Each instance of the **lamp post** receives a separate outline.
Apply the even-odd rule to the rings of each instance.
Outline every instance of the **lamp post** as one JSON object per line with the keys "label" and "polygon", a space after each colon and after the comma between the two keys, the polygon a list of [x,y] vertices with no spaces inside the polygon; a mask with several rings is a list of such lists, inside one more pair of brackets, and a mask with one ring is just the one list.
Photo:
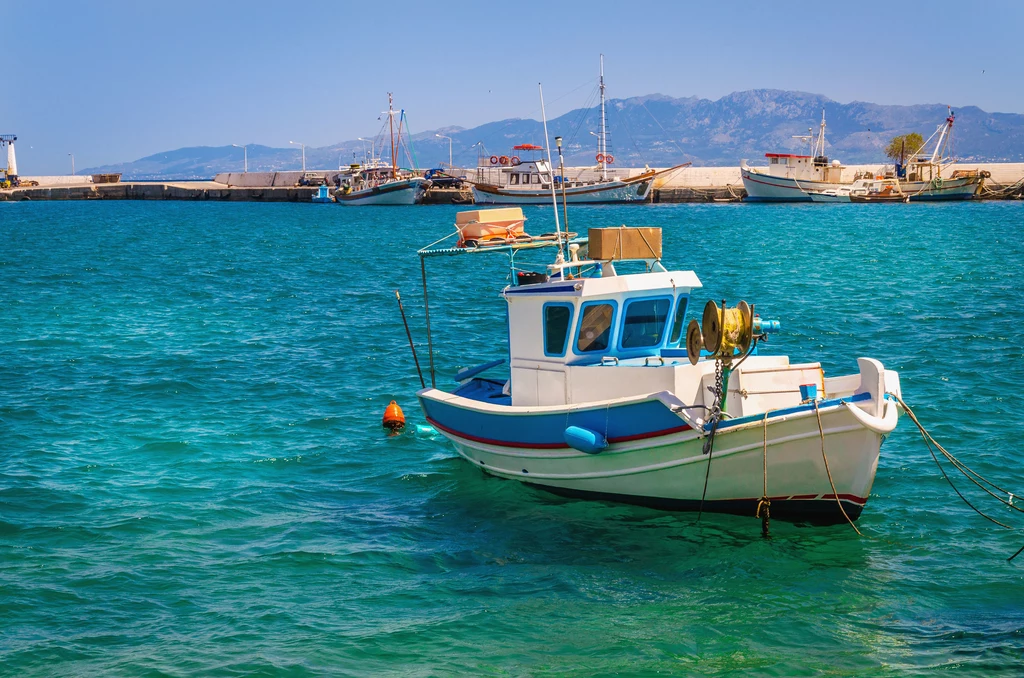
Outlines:
{"label": "lamp post", "polygon": [[244,163],[243,168],[244,173],[247,173],[247,145],[232,144],[233,147],[242,148],[243,150],[243,155]]}
{"label": "lamp post", "polygon": [[452,167],[452,138],[444,135],[436,134],[435,133],[435,137],[449,140],[449,169],[453,168]]}
{"label": "lamp post", "polygon": [[304,172],[306,171],[305,154],[305,144],[300,142],[289,141],[289,144],[298,145],[301,147],[302,157],[302,171]]}
{"label": "lamp post", "polygon": [[76,173],[75,166],[74,154],[72,153],[68,153],[71,159],[72,173],[73,177]]}

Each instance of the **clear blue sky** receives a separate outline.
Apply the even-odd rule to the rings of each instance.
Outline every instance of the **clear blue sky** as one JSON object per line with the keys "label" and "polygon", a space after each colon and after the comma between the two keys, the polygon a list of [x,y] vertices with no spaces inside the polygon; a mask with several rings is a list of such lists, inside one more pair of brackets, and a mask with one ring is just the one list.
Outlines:
{"label": "clear blue sky", "polygon": [[128,160],[184,146],[256,143],[285,147],[290,139],[316,147],[375,133],[390,89],[408,113],[414,132],[449,125],[468,127],[507,117],[539,117],[536,82],[543,81],[551,117],[583,104],[595,81],[599,51],[605,54],[609,97],[655,94],[716,98],[734,91],[757,88],[791,89],[821,93],[841,102],[858,100],[889,104],[938,103],[979,106],[988,111],[1024,113],[1024,3],[999,0],[984,3],[730,2],[455,2],[51,2],[4,2],[0,10],[0,133],[18,133],[21,174],[69,173],[71,151],[79,168]]}

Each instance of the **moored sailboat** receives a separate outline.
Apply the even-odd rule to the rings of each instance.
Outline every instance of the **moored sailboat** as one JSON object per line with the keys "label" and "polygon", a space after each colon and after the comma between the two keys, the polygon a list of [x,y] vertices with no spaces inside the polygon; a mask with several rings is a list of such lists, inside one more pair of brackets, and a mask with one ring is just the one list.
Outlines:
{"label": "moored sailboat", "polygon": [[[616,161],[608,146],[603,56],[601,54],[599,83],[601,120],[597,140],[596,167],[585,179],[581,172],[575,177],[557,175],[542,156],[532,157],[525,155],[545,151],[541,146],[527,143],[515,145],[508,155],[489,156],[489,169],[497,169],[497,179],[469,181],[476,204],[505,204],[510,205],[543,204],[549,200],[551,187],[553,183],[568,203],[623,203],[648,201],[657,178],[685,167],[688,163],[661,170],[647,169],[638,175],[621,177],[610,174],[609,168]],[[488,165],[483,166],[480,176],[486,172]]]}
{"label": "moored sailboat", "polygon": [[342,175],[341,185],[335,194],[336,202],[343,205],[361,206],[366,205],[411,205],[420,203],[429,184],[427,180],[407,170],[403,170],[398,167],[398,149],[401,138],[404,115],[400,117],[396,140],[393,101],[393,95],[389,93],[388,125],[390,130],[390,165],[374,157],[366,165],[358,164],[351,165],[348,172]]}

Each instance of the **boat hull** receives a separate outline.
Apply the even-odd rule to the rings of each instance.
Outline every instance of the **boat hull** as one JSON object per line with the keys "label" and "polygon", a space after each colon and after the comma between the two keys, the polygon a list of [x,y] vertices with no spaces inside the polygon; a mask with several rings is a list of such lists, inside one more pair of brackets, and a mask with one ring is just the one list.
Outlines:
{"label": "boat hull", "polygon": [[[627,181],[613,181],[595,185],[567,188],[564,193],[565,201],[570,204],[618,203],[645,202],[649,199],[653,183],[653,177]],[[551,189],[509,189],[486,184],[474,184],[472,188],[475,202],[479,204],[505,204],[512,205],[549,204],[552,199]],[[558,200],[562,200],[562,189],[555,189]]]}
{"label": "boat hull", "polygon": [[[835,191],[848,185],[771,176],[747,167],[742,167],[741,174],[748,201],[755,202],[846,202],[849,201],[820,200],[811,196],[828,190]],[[930,182],[901,182],[900,186],[904,194],[908,195],[911,202],[945,200],[968,200],[973,198],[981,188],[983,177],[974,176]]]}
{"label": "boat hull", "polygon": [[426,188],[426,180],[421,178],[413,178],[383,184],[375,187],[344,193],[340,191],[336,192],[335,199],[338,204],[354,206],[377,205],[412,205],[420,203]]}
{"label": "boat hull", "polygon": [[851,199],[849,195],[841,195],[817,193],[810,193],[811,202],[834,203],[850,203]]}
{"label": "boat hull", "polygon": [[[813,405],[769,415],[767,429],[762,415],[724,424],[716,434],[711,459],[703,453],[705,437],[683,422],[656,394],[634,402],[585,408],[546,408],[543,414],[466,413],[466,403],[458,404],[431,388],[420,393],[421,404],[431,424],[452,442],[459,455],[491,475],[527,483],[563,495],[610,500],[674,510],[696,510],[753,515],[764,490],[765,447],[767,451],[767,489],[772,517],[820,523],[845,522],[836,494],[851,519],[858,517],[871,491],[884,435],[867,427],[849,408],[858,406],[870,411],[895,404],[873,402],[865,393],[850,399],[858,404],[829,401],[819,404],[829,470],[836,487],[833,493],[823,458],[821,436]],[[591,430],[607,430],[608,448],[597,454],[586,454],[569,447],[556,433],[568,425],[589,424]]]}

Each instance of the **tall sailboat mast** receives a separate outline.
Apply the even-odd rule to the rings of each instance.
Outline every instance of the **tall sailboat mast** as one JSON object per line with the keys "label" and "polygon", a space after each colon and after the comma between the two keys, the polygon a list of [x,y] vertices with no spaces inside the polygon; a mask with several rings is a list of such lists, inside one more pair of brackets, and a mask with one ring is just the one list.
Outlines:
{"label": "tall sailboat mast", "polygon": [[397,168],[397,155],[396,151],[393,118],[393,96],[390,92],[388,93],[389,99],[389,116],[391,145],[391,167],[394,176]]}
{"label": "tall sailboat mast", "polygon": [[599,150],[602,180],[607,180],[607,167],[605,158],[607,154],[606,127],[605,98],[605,89],[603,63],[603,53],[600,56],[600,77],[599,82],[601,115],[601,133],[599,141]]}

